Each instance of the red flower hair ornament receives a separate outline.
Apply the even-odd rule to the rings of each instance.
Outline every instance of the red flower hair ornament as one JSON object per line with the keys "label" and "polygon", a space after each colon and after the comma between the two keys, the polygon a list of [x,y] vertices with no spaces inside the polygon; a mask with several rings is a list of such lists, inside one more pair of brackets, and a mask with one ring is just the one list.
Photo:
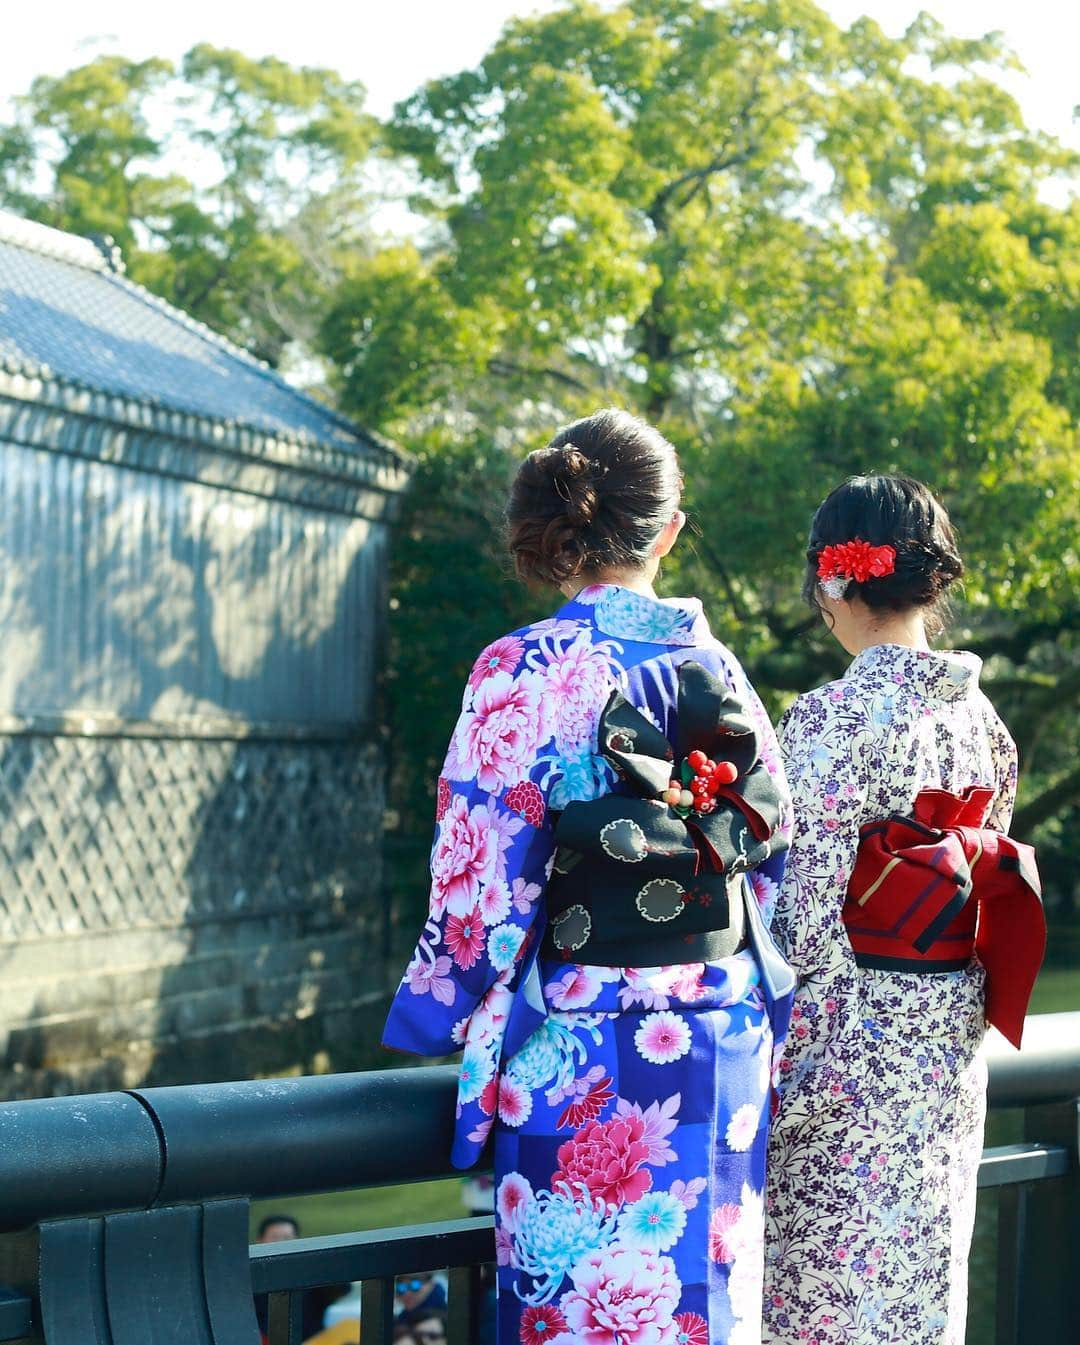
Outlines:
{"label": "red flower hair ornament", "polygon": [[826,546],[819,555],[817,569],[819,584],[825,594],[835,600],[843,599],[850,581],[865,582],[870,579],[888,576],[895,571],[896,550],[892,545],[874,545],[862,539],[856,538],[847,542]]}

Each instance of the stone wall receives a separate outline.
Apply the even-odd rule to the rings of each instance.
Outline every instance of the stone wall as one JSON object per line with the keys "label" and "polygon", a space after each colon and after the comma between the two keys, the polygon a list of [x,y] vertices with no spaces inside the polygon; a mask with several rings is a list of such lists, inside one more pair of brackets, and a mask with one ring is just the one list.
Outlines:
{"label": "stone wall", "polygon": [[371,1063],[383,1011],[387,927],[381,898],[382,764],[378,745],[353,738],[187,737],[133,732],[130,725],[121,734],[19,731],[0,734],[0,1097],[13,1097],[356,1067]]}

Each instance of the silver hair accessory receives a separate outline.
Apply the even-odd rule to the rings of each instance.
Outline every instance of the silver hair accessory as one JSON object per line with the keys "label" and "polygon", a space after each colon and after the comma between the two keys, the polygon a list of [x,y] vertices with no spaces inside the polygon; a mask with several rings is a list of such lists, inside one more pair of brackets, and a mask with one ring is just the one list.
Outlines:
{"label": "silver hair accessory", "polygon": [[824,594],[832,600],[836,601],[844,599],[851,580],[848,576],[835,576],[819,580],[819,586]]}

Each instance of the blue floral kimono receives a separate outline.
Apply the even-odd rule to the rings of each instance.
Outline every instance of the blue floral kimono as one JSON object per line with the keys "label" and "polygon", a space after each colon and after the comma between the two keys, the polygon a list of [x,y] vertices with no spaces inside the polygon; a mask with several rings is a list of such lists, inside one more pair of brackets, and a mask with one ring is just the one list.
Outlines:
{"label": "blue floral kimono", "polygon": [[[432,1057],[462,1048],[454,1162],[472,1164],[495,1126],[499,1345],[756,1345],[760,1338],[764,1165],[773,1055],[786,1030],[791,984],[760,920],[752,947],[717,962],[651,967],[589,967],[538,955],[545,927],[544,893],[555,850],[551,815],[578,801],[626,789],[597,751],[596,724],[614,688],[672,738],[679,664],[691,659],[705,666],[748,704],[762,736],[764,764],[782,785],[782,769],[772,727],[734,657],[713,638],[697,600],[655,600],[615,585],[588,587],[553,616],[493,642],[474,663],[439,785],[429,918],[393,1002],[384,1036],[386,1045]],[[769,921],[784,861],[777,853],[750,876],[759,909]]]}

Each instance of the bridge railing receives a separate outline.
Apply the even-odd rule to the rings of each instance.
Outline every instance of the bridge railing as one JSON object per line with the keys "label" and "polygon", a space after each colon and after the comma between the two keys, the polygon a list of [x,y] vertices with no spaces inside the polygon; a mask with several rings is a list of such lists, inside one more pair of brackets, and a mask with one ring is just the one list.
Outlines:
{"label": "bridge railing", "polygon": [[[248,1247],[249,1201],[453,1176],[448,1156],[456,1085],[452,1066],[343,1075],[182,1087],[18,1102],[0,1108],[0,1341],[43,1340],[48,1345],[258,1345],[252,1293],[268,1293],[270,1345],[300,1345],[302,1290],[321,1285],[362,1280],[363,1345],[390,1342],[394,1278],[401,1273],[450,1268],[449,1345],[475,1345],[479,1268],[493,1258],[492,1220],[477,1218]],[[1080,1314],[1080,1168],[1078,1164],[1080,1012],[1030,1018],[1022,1054],[1000,1044],[988,1046],[991,1108],[1022,1108],[1024,1141],[984,1151],[979,1186],[999,1188],[995,1345],[1071,1339]]]}

